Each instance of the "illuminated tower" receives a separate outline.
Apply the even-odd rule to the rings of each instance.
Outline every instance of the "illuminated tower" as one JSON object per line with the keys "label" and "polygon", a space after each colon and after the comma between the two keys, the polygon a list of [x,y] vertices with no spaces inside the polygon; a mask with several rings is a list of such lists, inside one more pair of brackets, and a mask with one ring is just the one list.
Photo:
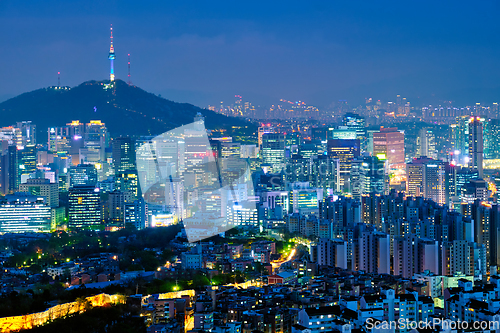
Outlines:
{"label": "illuminated tower", "polygon": [[111,24],[110,33],[110,49],[108,58],[110,61],[110,81],[113,82],[115,77],[114,72],[114,64],[115,54],[113,44],[112,26]]}
{"label": "illuminated tower", "polygon": [[479,178],[483,178],[483,143],[484,145],[483,136],[483,125],[482,121],[485,121],[479,117],[475,118],[470,118],[469,127],[469,167],[474,170],[478,170]]}

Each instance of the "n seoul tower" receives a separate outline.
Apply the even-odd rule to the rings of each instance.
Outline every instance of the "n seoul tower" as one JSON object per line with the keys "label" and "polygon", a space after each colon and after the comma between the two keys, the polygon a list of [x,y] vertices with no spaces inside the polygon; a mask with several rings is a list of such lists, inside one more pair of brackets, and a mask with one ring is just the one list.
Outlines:
{"label": "n seoul tower", "polygon": [[115,54],[113,44],[113,36],[112,32],[113,32],[112,26],[111,24],[110,33],[110,49],[109,53],[108,58],[110,61],[110,82],[113,82],[115,77],[114,72],[114,64]]}

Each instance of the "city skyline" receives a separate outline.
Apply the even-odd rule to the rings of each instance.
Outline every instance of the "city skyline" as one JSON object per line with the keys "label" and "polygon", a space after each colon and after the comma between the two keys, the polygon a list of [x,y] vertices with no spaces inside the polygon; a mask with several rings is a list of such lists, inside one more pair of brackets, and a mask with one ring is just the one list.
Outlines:
{"label": "city skyline", "polygon": [[500,332],[500,127],[498,45],[498,6],[495,2],[465,3],[339,3],[319,2],[187,3],[111,1],[66,2],[49,0],[39,3],[0,2],[0,44],[7,46],[0,56],[0,96],[23,93],[0,104],[0,330],[5,333],[29,329],[42,332],[241,333],[327,333]]}

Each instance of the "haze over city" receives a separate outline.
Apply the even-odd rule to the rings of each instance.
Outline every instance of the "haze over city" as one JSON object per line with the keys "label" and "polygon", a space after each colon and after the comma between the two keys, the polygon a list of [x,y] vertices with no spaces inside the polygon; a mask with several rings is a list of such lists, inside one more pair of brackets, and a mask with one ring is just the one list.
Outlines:
{"label": "haze over city", "polygon": [[393,99],[396,94],[406,96],[415,106],[449,99],[461,104],[492,103],[500,91],[498,58],[500,54],[498,10],[498,2],[484,1],[471,6],[469,2],[441,2],[423,1],[411,4],[391,0],[382,3],[321,1],[315,2],[283,1],[242,3],[238,2],[175,2],[153,1],[139,4],[135,1],[50,1],[26,2],[4,1],[0,3],[0,43],[4,46],[0,55],[0,100],[57,83],[57,72],[61,72],[61,83],[72,87],[88,80],[107,78],[106,52],[109,24],[115,27],[116,66],[117,78],[127,79],[127,54],[131,54],[131,71],[134,84],[169,99],[203,106],[229,100],[238,94],[258,105],[269,105],[281,99],[300,100],[319,107],[325,107],[340,99],[356,104],[370,97],[377,99]]}

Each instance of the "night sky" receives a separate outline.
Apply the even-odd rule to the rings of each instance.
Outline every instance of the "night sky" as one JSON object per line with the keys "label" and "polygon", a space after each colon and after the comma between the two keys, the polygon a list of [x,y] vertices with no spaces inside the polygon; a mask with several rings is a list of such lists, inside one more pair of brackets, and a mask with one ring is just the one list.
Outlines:
{"label": "night sky", "polygon": [[61,84],[74,86],[88,80],[108,79],[109,24],[113,24],[116,57],[115,68],[117,78],[127,80],[127,53],[131,54],[132,82],[143,89],[173,100],[204,106],[222,101],[231,102],[236,93],[257,104],[270,104],[280,99],[301,100],[319,106],[326,106],[342,98],[354,103],[362,101],[365,97],[386,100],[402,94],[414,105],[452,99],[458,103],[500,102],[500,5],[492,1],[414,1],[410,4],[405,1],[324,1],[246,1],[83,1],[30,1],[0,0],[0,101],[24,92],[57,84],[57,72],[61,70]]}

